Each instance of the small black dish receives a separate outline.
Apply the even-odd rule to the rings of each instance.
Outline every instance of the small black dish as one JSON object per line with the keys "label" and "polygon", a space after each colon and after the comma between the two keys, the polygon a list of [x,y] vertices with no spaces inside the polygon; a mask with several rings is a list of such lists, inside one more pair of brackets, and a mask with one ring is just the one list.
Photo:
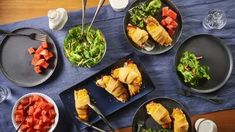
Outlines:
{"label": "small black dish", "polygon": [[202,65],[209,66],[209,74],[211,78],[210,80],[206,81],[202,81],[198,86],[194,87],[188,85],[184,83],[182,76],[178,71],[177,74],[181,82],[192,89],[192,91],[200,93],[208,93],[213,92],[221,88],[227,81],[232,73],[233,63],[232,55],[229,49],[223,41],[217,37],[211,35],[205,34],[201,34],[199,35],[193,36],[184,41],[180,47],[179,47],[175,56],[175,69],[177,72],[177,65],[178,65],[183,52],[188,51],[192,52],[198,56],[203,56],[203,59],[199,60]]}
{"label": "small black dish", "polygon": [[14,29],[13,33],[27,34],[36,33],[40,33],[44,34],[48,36],[47,40],[50,47],[50,49],[53,53],[54,55],[53,62],[50,63],[52,67],[51,67],[46,71],[40,75],[35,73],[32,65],[31,64],[32,57],[33,56],[28,53],[28,49],[29,47],[33,47],[37,48],[40,44],[40,41],[34,40],[31,39],[27,37],[17,36],[9,36],[5,37],[1,43],[0,48],[0,68],[3,74],[11,81],[17,85],[23,87],[32,87],[41,84],[50,78],[54,71],[56,67],[58,59],[57,50],[55,44],[55,43],[51,37],[45,32],[38,29],[32,28],[20,28],[15,30]]}
{"label": "small black dish", "polygon": [[[94,104],[99,108],[103,115],[107,117],[108,116],[139,99],[140,99],[145,95],[149,93],[155,89],[153,88],[155,88],[151,79],[145,71],[143,66],[141,62],[136,54],[130,54],[107,67],[95,74],[81,82],[75,85],[60,93],[60,97],[65,107],[72,119],[78,130],[82,130],[88,127],[84,125],[79,122],[75,117],[77,116],[75,107],[74,94],[74,90],[80,89],[83,88],[87,89],[91,98],[91,99],[95,101]],[[125,62],[130,59],[135,62],[139,69],[142,76],[143,82],[140,93],[132,97],[130,97],[128,101],[124,103],[118,101],[110,94],[105,90],[104,89],[99,87],[95,84],[96,80],[97,80],[104,75],[110,75],[111,71],[115,68],[123,66],[124,62]],[[93,112],[90,113],[89,123],[93,124],[97,122],[101,119],[98,115]]]}
{"label": "small black dish", "polygon": [[[177,17],[176,22],[178,23],[178,27],[175,29],[175,33],[173,37],[172,36],[173,41],[171,46],[166,46],[168,47],[162,46],[161,46],[150,37],[149,38],[149,43],[154,43],[156,45],[154,49],[150,51],[146,51],[146,50],[139,47],[128,37],[127,30],[127,26],[130,22],[130,13],[128,11],[132,8],[140,3],[145,2],[149,2],[153,0],[136,0],[130,5],[125,15],[124,19],[124,23],[123,28],[126,38],[131,46],[138,51],[143,53],[151,55],[155,55],[164,53],[168,51],[176,44],[180,37],[182,32],[182,18],[179,9],[169,0],[161,0],[162,4],[162,8],[163,7],[167,6],[175,12],[177,13]],[[158,13],[157,13],[152,17],[154,17],[160,22],[161,19],[162,21],[162,13],[161,8]]]}
{"label": "small black dish", "polygon": [[179,108],[183,111],[186,116],[189,126],[188,132],[192,132],[193,128],[191,121],[191,119],[189,113],[182,104],[181,105],[178,101],[168,98],[162,98],[158,97],[149,100],[143,103],[137,110],[134,115],[133,121],[132,124],[132,132],[137,132],[138,127],[137,122],[140,121],[144,121],[143,129],[144,128],[145,128],[149,129],[150,128],[157,131],[161,129],[161,126],[156,122],[154,120],[151,116],[147,114],[146,107],[145,109],[146,104],[152,101],[153,101],[157,103],[161,103],[168,111],[170,115],[173,111],[174,108]]}

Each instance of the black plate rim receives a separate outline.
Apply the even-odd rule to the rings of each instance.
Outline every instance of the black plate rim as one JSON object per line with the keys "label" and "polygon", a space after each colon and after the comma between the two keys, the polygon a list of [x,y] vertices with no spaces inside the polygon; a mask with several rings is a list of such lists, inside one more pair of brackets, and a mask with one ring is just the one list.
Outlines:
{"label": "black plate rim", "polygon": [[193,131],[193,127],[192,123],[191,119],[192,121],[190,113],[183,104],[182,104],[178,101],[174,99],[167,97],[154,97],[152,98],[151,98],[140,105],[135,112],[132,120],[132,124],[131,128],[132,128],[132,132],[136,132],[134,130],[133,131],[134,125],[135,118],[139,110],[145,105],[149,102],[151,101],[165,99],[166,100],[170,100],[177,103],[178,104],[182,107],[185,114],[186,115],[190,118],[190,120],[189,124],[192,126],[190,131]]}
{"label": "black plate rim", "polygon": [[[58,62],[58,52],[57,48],[55,44],[55,42],[50,36],[48,33],[40,29],[35,28],[31,27],[21,27],[16,29],[15,29],[10,32],[14,32],[13,33],[20,30],[28,29],[35,30],[36,30],[42,33],[47,35],[51,39],[53,43],[51,44],[54,46],[56,53],[55,51],[56,58],[54,60],[55,65],[52,70],[53,71],[49,73],[51,74],[48,74],[44,80],[40,81],[40,82],[33,85],[28,85],[30,84],[26,85],[28,84],[24,85],[20,84],[10,77],[8,75],[5,71],[0,60],[0,70],[9,81],[10,79],[10,81],[18,86],[23,87],[29,87],[27,88],[37,86],[45,82],[51,77],[55,70],[57,66]],[[8,39],[8,36],[4,36],[4,37],[0,44],[0,51],[2,51],[2,47],[5,42],[6,41],[8,41],[5,39]]]}
{"label": "black plate rim", "polygon": [[165,1],[167,2],[174,6],[174,7],[177,11],[179,15],[180,18],[179,18],[181,22],[181,28],[180,28],[178,37],[175,39],[175,43],[170,46],[167,47],[169,48],[158,52],[153,53],[145,50],[142,50],[134,46],[130,40],[127,34],[125,27],[125,22],[127,18],[128,11],[133,7],[131,6],[139,1],[140,0],[136,0],[132,2],[127,9],[125,13],[125,15],[123,21],[123,30],[125,35],[126,41],[127,39],[129,46],[130,44],[132,48],[141,53],[143,53],[149,55],[157,55],[165,53],[172,49],[178,42],[182,34],[183,29],[183,25],[182,16],[180,11],[178,7],[172,2],[168,0]]}
{"label": "black plate rim", "polygon": [[[65,52],[64,45],[65,38],[66,38],[69,33],[69,30],[78,26],[81,26],[83,24],[78,24],[76,25],[75,25],[68,29],[68,31],[66,33],[65,37],[63,41],[63,53],[69,63],[73,66],[83,68],[89,68],[87,69],[94,67],[100,63],[101,63],[101,62],[104,58],[106,54],[107,50],[107,43],[105,35],[103,33],[100,28],[97,27],[93,25],[90,27],[96,29],[100,31],[104,39],[105,44],[105,48],[104,53],[99,62],[98,62],[90,67],[84,67],[76,65],[71,63],[67,56]],[[88,23],[87,23],[83,26],[88,26]]]}
{"label": "black plate rim", "polygon": [[[65,106],[62,97],[65,92],[71,88],[77,85],[78,85],[86,80],[88,80],[97,74],[98,74],[104,70],[110,67],[116,66],[114,65],[123,59],[127,59],[131,57],[132,56],[138,57],[138,59],[140,59],[138,55],[136,53],[132,52],[130,53],[129,53],[119,58],[114,62],[95,73],[84,79],[78,82],[76,82],[71,85],[66,89],[59,93],[60,100],[61,100],[64,106]],[[142,96],[143,97],[138,98],[132,102],[130,103],[134,103],[134,102],[139,100],[143,98],[145,96],[150,93],[155,89],[155,84],[154,86],[153,81],[152,79],[146,71],[145,68],[145,66],[142,62],[141,64],[141,68],[142,66],[144,70],[149,79],[149,82],[150,80],[152,86],[153,86],[147,93]],[[124,102],[124,106],[116,110],[110,114],[106,115],[106,117],[111,115],[120,110],[128,106],[130,104],[126,104],[126,106]],[[73,119],[72,115],[71,115],[69,110],[67,108],[65,109],[67,113],[69,113],[70,118],[73,120]],[[88,127],[86,127],[81,129],[79,128],[75,125],[79,130],[83,130]],[[102,119],[100,117],[98,120],[93,123],[96,123]]]}
{"label": "black plate rim", "polygon": [[176,75],[177,73],[177,78],[182,84],[186,86],[184,82],[182,82],[176,69],[177,65],[176,62],[177,64],[176,59],[178,58],[176,58],[179,53],[179,51],[187,41],[196,37],[203,36],[211,37],[218,40],[220,43],[221,47],[223,47],[226,51],[226,52],[228,55],[230,63],[229,71],[226,77],[223,82],[222,82],[217,86],[213,88],[205,90],[201,90],[191,87],[190,88],[193,92],[202,93],[211,93],[216,91],[222,88],[226,83],[229,79],[232,73],[233,67],[233,58],[232,54],[230,50],[226,44],[221,44],[224,43],[225,43],[222,39],[217,36],[216,36],[209,34],[196,34],[198,35],[193,35],[185,39],[182,43],[178,48],[175,55],[174,60],[174,71]]}

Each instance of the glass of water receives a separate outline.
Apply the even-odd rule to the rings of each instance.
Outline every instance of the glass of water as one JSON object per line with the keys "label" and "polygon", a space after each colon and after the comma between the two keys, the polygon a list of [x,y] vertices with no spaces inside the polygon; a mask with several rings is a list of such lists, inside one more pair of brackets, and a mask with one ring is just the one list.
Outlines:
{"label": "glass of water", "polygon": [[215,29],[221,29],[226,25],[227,21],[226,15],[225,12],[219,9],[214,9],[210,11],[209,11],[207,15],[204,19],[202,23],[204,28],[208,30]]}
{"label": "glass of water", "polygon": [[0,85],[0,103],[4,102],[6,100],[10,97],[11,93],[11,92],[10,88],[9,88],[5,86]]}

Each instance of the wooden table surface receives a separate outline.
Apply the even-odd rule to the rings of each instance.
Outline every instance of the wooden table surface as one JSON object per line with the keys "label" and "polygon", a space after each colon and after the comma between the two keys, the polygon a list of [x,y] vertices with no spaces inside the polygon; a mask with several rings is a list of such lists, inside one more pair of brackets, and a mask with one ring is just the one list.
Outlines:
{"label": "wooden table surface", "polygon": [[[62,7],[69,11],[81,9],[81,0],[0,0],[0,24],[5,24],[14,22],[18,21],[47,15],[47,10]],[[199,118],[205,118],[213,120],[217,125],[218,127],[219,132],[235,132],[235,109],[231,109],[233,110],[226,110],[218,112],[211,113],[200,115],[193,115],[192,118],[193,123]],[[87,7],[93,7],[97,6],[98,2],[98,0],[88,0]],[[117,130],[119,132],[127,132],[131,131],[131,128],[125,128]],[[105,4],[109,4],[109,0],[105,0]]]}

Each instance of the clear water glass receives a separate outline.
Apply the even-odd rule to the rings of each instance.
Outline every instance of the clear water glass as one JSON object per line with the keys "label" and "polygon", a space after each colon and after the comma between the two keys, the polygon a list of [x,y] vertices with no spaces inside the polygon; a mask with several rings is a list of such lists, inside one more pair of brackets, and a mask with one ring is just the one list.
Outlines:
{"label": "clear water glass", "polygon": [[208,30],[215,29],[221,29],[226,25],[227,21],[226,15],[225,12],[219,9],[214,9],[210,11],[209,11],[207,15],[204,19],[202,23],[204,28]]}
{"label": "clear water glass", "polygon": [[10,97],[11,93],[11,92],[10,88],[9,88],[5,86],[1,86],[0,84],[0,103],[4,102],[6,100]]}

